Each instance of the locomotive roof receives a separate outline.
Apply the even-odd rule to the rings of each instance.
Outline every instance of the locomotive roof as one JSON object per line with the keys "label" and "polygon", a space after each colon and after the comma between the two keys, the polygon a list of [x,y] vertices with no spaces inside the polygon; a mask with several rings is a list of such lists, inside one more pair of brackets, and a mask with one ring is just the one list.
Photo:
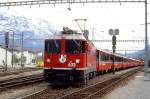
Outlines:
{"label": "locomotive roof", "polygon": [[77,39],[86,40],[86,38],[81,34],[61,34],[63,35],[58,35],[52,36],[46,39]]}
{"label": "locomotive roof", "polygon": [[63,27],[63,31],[62,31],[55,33],[55,35],[48,38],[49,39],[77,39],[86,40],[86,39],[83,34],[83,33],[78,32],[75,30],[70,29],[67,27]]}

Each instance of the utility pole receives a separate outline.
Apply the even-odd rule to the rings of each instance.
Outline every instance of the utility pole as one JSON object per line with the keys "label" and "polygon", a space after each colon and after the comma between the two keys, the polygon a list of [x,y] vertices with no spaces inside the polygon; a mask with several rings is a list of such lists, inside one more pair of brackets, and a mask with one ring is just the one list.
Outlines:
{"label": "utility pole", "polygon": [[5,62],[5,71],[7,71],[7,53],[9,41],[9,32],[6,32],[5,35],[5,44],[6,52],[5,59],[6,57]]}
{"label": "utility pole", "polygon": [[14,59],[14,33],[13,31],[13,35],[12,44],[13,42],[12,47],[12,67],[13,69]]}
{"label": "utility pole", "polygon": [[22,37],[21,42],[21,64],[22,70],[24,66],[23,65],[23,36],[24,36],[22,31],[21,39]]}
{"label": "utility pole", "polygon": [[148,75],[147,76],[148,70],[148,39],[147,35],[148,37],[147,33],[148,31],[147,24],[148,26],[147,17],[147,0],[145,0],[145,60],[144,65],[145,69],[144,67],[145,74],[145,78],[146,77],[148,78],[145,79],[150,80],[150,79],[147,79],[150,77],[147,77]]}

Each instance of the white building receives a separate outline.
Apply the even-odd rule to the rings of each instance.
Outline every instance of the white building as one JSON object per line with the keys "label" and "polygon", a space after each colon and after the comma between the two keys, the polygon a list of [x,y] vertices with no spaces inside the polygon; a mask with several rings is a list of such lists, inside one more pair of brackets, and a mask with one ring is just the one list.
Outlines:
{"label": "white building", "polygon": [[[24,49],[23,52],[24,59],[25,59],[22,63],[26,66],[33,66],[36,62],[38,54],[41,54],[41,52],[31,50],[27,49]],[[14,48],[13,53],[13,57],[14,61],[13,59],[13,65],[14,67],[18,67],[19,66],[20,68],[21,62],[21,49],[19,48]],[[0,45],[0,67],[4,66],[4,63],[6,63],[6,51],[5,47]],[[11,67],[12,65],[12,48],[8,48],[7,53],[7,63],[8,67]],[[18,62],[16,62],[16,59],[18,59]]]}
{"label": "white building", "polygon": [[[6,51],[5,47],[4,47],[0,45],[0,68],[2,65],[3,67],[6,62]],[[10,67],[12,64],[12,54],[9,48],[7,51],[7,65]]]}
{"label": "white building", "polygon": [[23,52],[23,54],[26,58],[26,63],[24,64],[31,65],[35,64],[35,63],[37,55],[37,53],[33,51],[32,51],[27,50]]}
{"label": "white building", "polygon": [[[25,56],[25,61],[22,63],[25,65],[34,65],[36,62],[38,54],[42,52],[33,51],[28,49],[25,50],[24,48],[23,53],[24,58]],[[18,50],[16,50],[15,48],[14,53],[17,58],[21,58],[21,50],[16,49]],[[20,63],[19,62],[19,64],[20,64]]]}

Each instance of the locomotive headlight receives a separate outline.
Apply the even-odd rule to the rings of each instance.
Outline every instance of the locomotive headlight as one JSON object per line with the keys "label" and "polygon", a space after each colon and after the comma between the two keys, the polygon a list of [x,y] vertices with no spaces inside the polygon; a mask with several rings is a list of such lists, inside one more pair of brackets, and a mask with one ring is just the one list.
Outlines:
{"label": "locomotive headlight", "polygon": [[80,62],[80,59],[76,59],[75,62],[78,63]]}
{"label": "locomotive headlight", "polygon": [[46,60],[48,64],[49,63],[52,61],[49,59]]}

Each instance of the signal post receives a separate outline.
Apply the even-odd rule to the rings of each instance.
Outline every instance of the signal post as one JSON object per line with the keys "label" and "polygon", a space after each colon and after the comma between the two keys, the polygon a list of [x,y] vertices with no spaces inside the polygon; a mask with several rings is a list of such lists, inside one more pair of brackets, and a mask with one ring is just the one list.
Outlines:
{"label": "signal post", "polygon": [[113,58],[112,62],[113,62],[112,66],[113,74],[115,74],[115,63],[114,65],[115,60],[114,53],[115,55],[116,47],[116,35],[119,35],[119,29],[109,29],[109,35],[113,36],[112,37],[112,46],[113,54]]}

